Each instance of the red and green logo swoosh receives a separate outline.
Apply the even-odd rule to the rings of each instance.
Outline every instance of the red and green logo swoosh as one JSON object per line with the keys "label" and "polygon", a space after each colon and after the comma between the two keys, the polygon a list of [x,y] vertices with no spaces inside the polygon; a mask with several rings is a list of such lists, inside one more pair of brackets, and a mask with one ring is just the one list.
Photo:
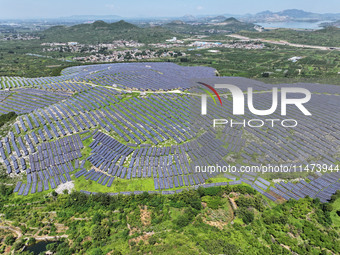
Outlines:
{"label": "red and green logo swoosh", "polygon": [[[210,89],[217,97],[218,98],[221,105],[222,107],[222,102],[220,97],[216,90],[210,85],[206,84],[202,82],[197,82],[200,84]],[[201,89],[209,95],[213,100],[216,106],[216,103],[217,105],[215,98],[212,93],[208,90],[203,88],[199,88]]]}

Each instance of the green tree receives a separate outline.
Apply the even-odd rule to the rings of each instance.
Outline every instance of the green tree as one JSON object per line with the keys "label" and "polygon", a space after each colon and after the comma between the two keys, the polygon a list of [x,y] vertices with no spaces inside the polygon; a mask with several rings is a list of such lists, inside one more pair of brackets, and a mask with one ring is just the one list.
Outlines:
{"label": "green tree", "polygon": [[6,235],[5,241],[4,241],[6,245],[12,245],[15,241],[15,237],[12,235],[8,235],[7,237]]}

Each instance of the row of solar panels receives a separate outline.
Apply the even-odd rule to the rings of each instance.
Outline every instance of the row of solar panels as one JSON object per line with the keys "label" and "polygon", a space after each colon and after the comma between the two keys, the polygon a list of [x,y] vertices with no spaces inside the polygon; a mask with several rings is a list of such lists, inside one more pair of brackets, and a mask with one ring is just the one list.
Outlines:
{"label": "row of solar panels", "polygon": [[65,183],[71,181],[71,177],[70,177],[69,173],[65,173],[66,179],[65,179],[64,175],[57,175],[48,179],[45,179],[41,181],[36,182],[26,183],[18,182],[14,190],[15,194],[17,191],[19,196],[20,195],[27,196],[31,190],[31,194],[48,190],[51,188],[54,189],[59,185],[62,183]]}

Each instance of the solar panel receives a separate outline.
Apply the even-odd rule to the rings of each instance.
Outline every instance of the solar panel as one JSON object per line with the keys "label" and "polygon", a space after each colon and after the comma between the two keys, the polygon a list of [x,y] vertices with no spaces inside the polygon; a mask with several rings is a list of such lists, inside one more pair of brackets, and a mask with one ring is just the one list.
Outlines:
{"label": "solar panel", "polygon": [[18,192],[21,186],[22,182],[20,181],[18,182],[17,183],[13,191],[14,193]]}
{"label": "solar panel", "polygon": [[108,182],[107,187],[111,187],[114,179],[114,177],[110,177],[109,181]]}

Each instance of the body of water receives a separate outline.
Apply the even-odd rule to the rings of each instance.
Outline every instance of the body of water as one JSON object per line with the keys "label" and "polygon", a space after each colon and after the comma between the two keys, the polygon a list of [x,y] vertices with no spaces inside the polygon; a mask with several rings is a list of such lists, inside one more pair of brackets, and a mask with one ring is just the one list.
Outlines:
{"label": "body of water", "polygon": [[27,247],[26,250],[27,251],[33,252],[36,255],[41,254],[39,253],[43,252],[47,251],[46,245],[47,247],[48,244],[57,242],[59,241],[39,241],[41,242],[37,242],[37,243]]}
{"label": "body of water", "polygon": [[280,22],[262,23],[255,23],[265,28],[281,28],[300,29],[322,29],[322,27],[318,26],[322,23],[326,22],[328,21],[321,21],[317,22]]}

